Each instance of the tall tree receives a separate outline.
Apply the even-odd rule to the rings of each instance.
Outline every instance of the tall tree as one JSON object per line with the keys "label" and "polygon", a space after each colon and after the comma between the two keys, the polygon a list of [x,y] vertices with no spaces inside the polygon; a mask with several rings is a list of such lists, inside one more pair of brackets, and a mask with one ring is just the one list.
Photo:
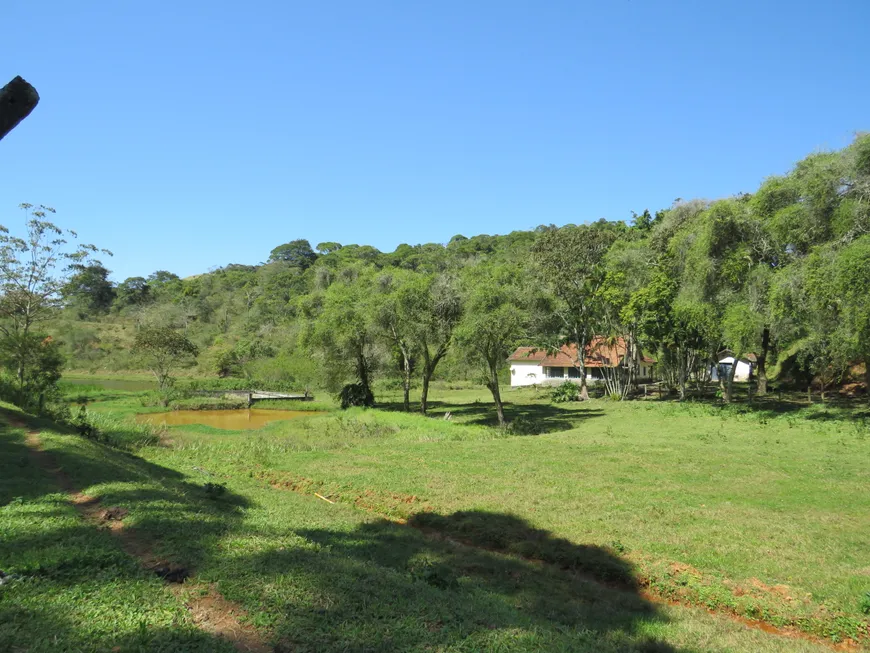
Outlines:
{"label": "tall tree", "polygon": [[399,351],[403,361],[404,410],[410,410],[410,388],[413,369],[417,366],[421,367],[422,383],[420,410],[424,415],[427,411],[430,382],[439,363],[449,351],[454,329],[461,316],[462,306],[457,280],[449,276],[414,273],[401,270],[392,270],[381,274],[378,284],[380,295],[376,310],[377,323],[391,345]]}
{"label": "tall tree", "polygon": [[388,343],[401,355],[402,366],[403,406],[405,411],[410,411],[410,386],[416,358],[415,322],[418,318],[418,309],[419,299],[416,275],[400,270],[394,270],[380,274],[375,285],[376,289],[373,305],[374,323]]}
{"label": "tall tree", "polygon": [[117,310],[130,306],[137,306],[145,304],[151,298],[150,287],[147,280],[143,277],[129,277],[119,284],[116,290],[116,299],[115,303]]}
{"label": "tall tree", "polygon": [[192,361],[198,355],[198,348],[183,334],[170,327],[158,327],[143,327],[135,334],[133,352],[140,357],[143,363],[156,377],[160,391],[168,389],[173,383],[172,373],[179,367]]}
{"label": "tall tree", "polygon": [[364,392],[371,395],[371,383],[377,360],[375,329],[371,307],[373,274],[370,270],[350,268],[348,278],[331,284],[325,291],[304,297],[300,303],[300,313],[305,320],[300,336],[301,345],[319,354],[328,384],[335,389],[353,376]]}
{"label": "tall tree", "polygon": [[506,421],[500,390],[499,374],[506,366],[508,357],[519,343],[529,335],[529,316],[519,280],[519,272],[515,267],[503,266],[487,266],[474,269],[467,280],[469,291],[466,301],[467,309],[457,329],[457,340],[468,359],[481,365],[484,373],[485,384],[490,391],[494,401],[499,425],[504,426]]}
{"label": "tall tree", "polygon": [[602,304],[599,292],[605,279],[606,273],[604,258],[617,236],[614,230],[600,224],[567,227],[542,233],[533,247],[533,255],[538,273],[555,299],[552,309],[555,322],[551,331],[558,344],[569,342],[578,346],[574,364],[580,375],[580,398],[588,399],[585,357],[589,347],[600,325]]}
{"label": "tall tree", "polygon": [[116,291],[114,285],[108,280],[109,270],[99,263],[88,265],[74,265],[76,271],[62,290],[64,300],[77,308],[82,317],[90,315],[106,313],[111,307],[116,297]]}
{"label": "tall tree", "polygon": [[272,250],[269,257],[269,262],[282,261],[299,268],[303,270],[311,266],[317,260],[317,254],[313,251],[309,242],[304,239],[297,239],[284,244],[277,247]]}
{"label": "tall tree", "polygon": [[445,274],[424,278],[423,282],[424,286],[418,296],[421,300],[419,306],[418,318],[416,322],[416,336],[422,361],[422,380],[420,410],[425,415],[428,409],[428,397],[431,381],[438,365],[448,353],[454,338],[454,332],[463,315],[463,306],[462,293],[458,278]]}
{"label": "tall tree", "polygon": [[[81,244],[75,245],[66,240],[76,238],[75,232],[61,229],[46,219],[47,215],[56,213],[54,209],[42,205],[36,206],[26,203],[19,206],[26,214],[26,231],[23,238],[12,236],[7,228],[0,224],[0,334],[7,339],[7,363],[14,367],[19,386],[24,387],[28,360],[32,359],[33,341],[30,337],[35,325],[48,319],[61,300],[63,289],[78,266],[98,265],[92,256],[99,251],[94,245]],[[111,255],[106,249],[102,252]]]}

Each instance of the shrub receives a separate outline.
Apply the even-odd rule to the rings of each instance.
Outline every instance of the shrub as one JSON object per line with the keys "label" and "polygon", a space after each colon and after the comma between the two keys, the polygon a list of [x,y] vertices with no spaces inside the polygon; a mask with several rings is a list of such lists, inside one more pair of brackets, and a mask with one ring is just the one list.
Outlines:
{"label": "shrub", "polygon": [[342,409],[346,409],[353,406],[372,407],[374,404],[374,396],[371,390],[367,385],[360,383],[346,384],[339,393],[338,397]]}
{"label": "shrub", "polygon": [[863,614],[870,615],[870,590],[863,595],[860,604],[860,609]]}
{"label": "shrub", "polygon": [[566,381],[553,389],[551,393],[551,400],[555,403],[562,403],[579,400],[579,390],[578,385],[570,381]]}

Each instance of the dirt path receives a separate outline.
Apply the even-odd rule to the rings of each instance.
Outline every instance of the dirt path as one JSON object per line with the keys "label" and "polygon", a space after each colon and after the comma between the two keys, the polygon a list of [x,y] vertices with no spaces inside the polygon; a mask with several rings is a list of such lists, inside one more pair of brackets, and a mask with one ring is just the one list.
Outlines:
{"label": "dirt path", "polygon": [[[122,549],[129,555],[137,559],[143,568],[161,577],[167,584],[167,588],[182,601],[189,611],[194,624],[204,631],[227,640],[239,651],[246,653],[272,653],[273,649],[252,625],[242,622],[247,613],[237,604],[223,598],[214,586],[196,583],[187,569],[167,562],[154,555],[153,544],[133,529],[124,526],[123,521],[128,512],[123,508],[102,506],[97,498],[87,496],[78,490],[72,480],[58,464],[52,455],[43,449],[38,431],[26,430],[25,441],[31,458],[41,468],[53,476],[59,487],[69,495],[71,501],[85,520],[96,527],[108,529],[117,539]],[[12,427],[29,429],[25,423],[11,415],[7,417]]]}

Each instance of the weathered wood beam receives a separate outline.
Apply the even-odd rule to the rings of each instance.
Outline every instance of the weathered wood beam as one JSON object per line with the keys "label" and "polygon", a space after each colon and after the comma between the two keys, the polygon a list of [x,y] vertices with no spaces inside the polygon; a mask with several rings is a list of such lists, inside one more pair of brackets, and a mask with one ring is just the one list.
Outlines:
{"label": "weathered wood beam", "polygon": [[29,115],[39,102],[39,96],[35,88],[18,75],[0,90],[0,141],[24,119]]}

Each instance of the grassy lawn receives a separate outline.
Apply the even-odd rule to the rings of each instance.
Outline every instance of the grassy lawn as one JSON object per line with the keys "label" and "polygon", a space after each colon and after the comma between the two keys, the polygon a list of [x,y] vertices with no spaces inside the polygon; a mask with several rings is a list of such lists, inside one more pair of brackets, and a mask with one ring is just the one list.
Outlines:
{"label": "grassy lawn", "polygon": [[[157,555],[192,569],[196,583],[212,584],[247,610],[251,620],[283,651],[443,650],[458,651],[823,651],[824,645],[767,634],[697,608],[651,601],[647,593],[786,625],[835,639],[854,636],[867,627],[860,600],[870,588],[866,543],[870,534],[870,432],[854,412],[795,406],[746,413],[709,406],[660,402],[553,404],[531,390],[507,393],[509,415],[538,424],[539,435],[509,436],[489,426],[492,412],[485,389],[439,389],[431,418],[395,412],[398,395],[379,395],[387,410],[325,412],[240,433],[199,426],[170,428],[171,446],[139,448],[137,457],[70,435],[43,431],[44,445],[90,497],[131,510],[124,524],[151,540]],[[98,531],[88,532],[45,477],[42,486],[25,481],[37,471],[7,461],[2,511],[29,515],[44,509],[69,526],[24,518],[0,544],[0,568],[30,578],[27,547],[53,543],[73,526],[109,551],[78,556],[81,575],[103,568],[100,556],[118,556],[123,582],[153,589],[128,612],[167,615],[163,622],[134,627],[166,636],[207,637],[190,630],[176,600]],[[43,587],[45,623],[91,646],[66,650],[104,650],[103,643],[128,640],[85,628],[86,618],[64,607],[66,583]],[[124,418],[143,411],[134,394],[119,393],[92,404],[90,410]],[[24,610],[26,581],[0,588],[0,610]],[[26,642],[37,642],[51,627],[30,629],[19,616],[17,633]],[[3,442],[22,460],[21,432],[6,428]],[[225,484],[227,493],[215,498],[202,489],[205,483]],[[105,590],[121,604],[124,590]],[[112,607],[97,608],[111,624]]]}
{"label": "grassy lawn", "polygon": [[[117,645],[122,651],[229,651],[233,648],[193,627],[181,601],[177,600],[157,577],[142,570],[134,560],[122,552],[110,534],[85,523],[55,481],[34,463],[24,443],[24,430],[11,427],[5,417],[0,417],[0,567],[6,576],[0,588],[0,651],[67,651],[71,653],[112,650]],[[93,459],[99,457],[96,479],[121,471],[113,469],[102,448],[69,436],[56,436],[66,457],[77,457],[80,449],[87,450]]]}

